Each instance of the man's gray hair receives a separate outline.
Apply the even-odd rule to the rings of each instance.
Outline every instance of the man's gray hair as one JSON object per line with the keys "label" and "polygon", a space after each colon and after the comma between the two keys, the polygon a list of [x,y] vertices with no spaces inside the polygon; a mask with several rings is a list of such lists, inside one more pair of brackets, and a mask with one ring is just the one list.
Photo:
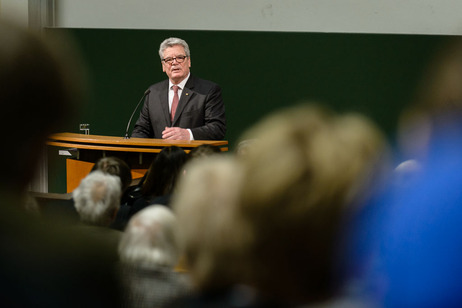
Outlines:
{"label": "man's gray hair", "polygon": [[148,266],[164,266],[173,268],[177,263],[179,258],[180,252],[177,235],[177,219],[171,210],[165,206],[161,205],[152,205],[143,209],[134,215],[130,220],[126,228],[119,244],[119,255],[121,260],[127,263]]}
{"label": "man's gray hair", "polygon": [[174,37],[172,37],[165,39],[160,45],[159,51],[159,55],[161,60],[163,59],[163,54],[166,49],[173,46],[178,45],[182,46],[184,48],[186,56],[190,57],[190,52],[188,44],[182,39]]}
{"label": "man's gray hair", "polygon": [[121,193],[121,186],[119,177],[108,174],[101,171],[93,171],[86,176],[81,182],[79,186],[74,190],[73,195],[76,210],[79,214],[81,221],[90,224],[102,226],[109,226],[112,222],[114,220],[115,214],[120,208]]}

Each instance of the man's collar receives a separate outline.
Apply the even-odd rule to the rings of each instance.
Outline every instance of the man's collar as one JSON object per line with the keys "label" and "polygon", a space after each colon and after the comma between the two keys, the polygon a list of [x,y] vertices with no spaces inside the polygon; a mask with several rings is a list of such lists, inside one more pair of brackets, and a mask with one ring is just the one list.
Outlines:
{"label": "man's collar", "polygon": [[[180,89],[184,89],[187,82],[191,75],[190,73],[189,73],[186,78],[182,80],[179,84],[176,85],[178,85]],[[171,89],[171,88],[174,84],[169,78],[169,89]]]}

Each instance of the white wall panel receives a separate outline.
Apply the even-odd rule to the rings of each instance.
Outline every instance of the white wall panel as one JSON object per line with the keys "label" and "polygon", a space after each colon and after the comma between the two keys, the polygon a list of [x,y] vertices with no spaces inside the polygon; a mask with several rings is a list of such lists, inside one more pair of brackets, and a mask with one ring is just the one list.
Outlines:
{"label": "white wall panel", "polygon": [[252,0],[131,0],[57,0],[57,26],[64,27],[91,28],[111,28],[221,30],[291,31],[316,32],[390,33],[433,34],[462,34],[462,19],[459,14],[462,10],[462,1],[450,0]]}

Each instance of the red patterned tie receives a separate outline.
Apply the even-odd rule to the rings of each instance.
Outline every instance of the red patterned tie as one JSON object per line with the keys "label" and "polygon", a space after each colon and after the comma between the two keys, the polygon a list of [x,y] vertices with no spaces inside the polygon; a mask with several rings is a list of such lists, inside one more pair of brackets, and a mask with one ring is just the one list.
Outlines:
{"label": "red patterned tie", "polygon": [[171,114],[171,120],[173,123],[173,121],[178,104],[179,100],[178,91],[179,87],[177,85],[173,85],[172,87],[174,92],[173,101],[172,99]]}

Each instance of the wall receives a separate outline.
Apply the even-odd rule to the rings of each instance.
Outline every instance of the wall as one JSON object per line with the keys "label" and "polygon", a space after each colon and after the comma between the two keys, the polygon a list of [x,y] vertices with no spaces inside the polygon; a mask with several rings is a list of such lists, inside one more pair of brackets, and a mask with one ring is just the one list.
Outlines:
{"label": "wall", "polygon": [[16,20],[19,23],[27,26],[28,22],[28,0],[0,0],[0,17],[3,18]]}
{"label": "wall", "polygon": [[[161,68],[160,60],[157,53],[159,42],[170,35],[183,38],[189,43],[191,50],[191,72],[203,78],[215,81],[222,86],[228,121],[226,138],[232,148],[244,130],[272,111],[302,101],[313,101],[340,110],[358,111],[371,117],[387,132],[392,133],[396,126],[397,117],[403,106],[411,101],[415,85],[425,64],[433,52],[449,36],[394,34],[309,33],[298,32],[169,30],[99,29],[48,29],[52,32],[66,32],[75,38],[88,65],[91,88],[88,104],[84,105],[83,111],[71,125],[68,131],[78,132],[78,123],[89,123],[91,134],[123,136],[128,119],[140,98],[149,85],[166,78]],[[137,112],[132,127],[138,117]]]}
{"label": "wall", "polygon": [[240,30],[263,31],[318,32],[383,33],[424,34],[462,34],[462,20],[459,15],[462,10],[462,2],[457,0],[257,0],[203,0],[197,1],[171,0],[167,1],[151,0],[58,0],[57,5],[57,21],[59,27],[94,28],[162,29],[191,30]]}

